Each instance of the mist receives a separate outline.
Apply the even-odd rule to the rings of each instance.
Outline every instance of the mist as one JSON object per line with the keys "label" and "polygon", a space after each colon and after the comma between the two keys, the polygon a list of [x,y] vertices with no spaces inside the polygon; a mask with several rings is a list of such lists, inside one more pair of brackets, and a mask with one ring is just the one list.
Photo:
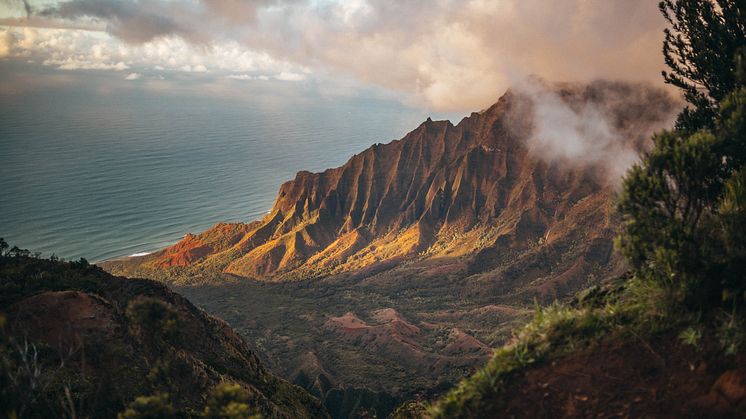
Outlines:
{"label": "mist", "polygon": [[[636,83],[597,81],[587,85],[547,83],[535,78],[528,78],[514,85],[513,92],[527,99],[526,105],[514,110],[512,116],[515,122],[511,125],[517,129],[528,126],[528,134],[522,133],[530,150],[548,163],[559,162],[577,167],[592,168],[610,185],[619,185],[620,179],[633,164],[639,161],[641,154],[650,147],[653,134],[658,131],[671,128],[683,104],[664,90],[645,83]],[[517,119],[525,121],[527,114],[529,123],[521,123]]]}

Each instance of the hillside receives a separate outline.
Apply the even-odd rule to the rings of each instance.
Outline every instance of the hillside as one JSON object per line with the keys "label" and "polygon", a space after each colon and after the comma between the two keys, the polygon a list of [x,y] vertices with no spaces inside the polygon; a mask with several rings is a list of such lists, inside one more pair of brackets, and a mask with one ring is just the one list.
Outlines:
{"label": "hillside", "polygon": [[504,391],[486,397],[481,406],[470,413],[447,414],[442,417],[481,417],[572,418],[581,417],[746,418],[746,353],[724,357],[713,340],[708,340],[706,346],[701,348],[683,345],[674,333],[653,339],[649,342],[636,339],[610,341],[596,348],[583,350],[539,363],[518,373],[504,384]]}
{"label": "hillside", "polygon": [[201,412],[211,391],[219,384],[225,382],[237,384],[246,395],[246,404],[266,417],[327,417],[326,412],[317,400],[301,389],[276,377],[265,368],[243,340],[225,323],[208,315],[174,292],[155,281],[115,277],[83,262],[66,263],[20,256],[0,256],[0,314],[3,324],[0,355],[2,359],[0,404],[4,415],[14,412],[20,417],[57,417],[62,413],[74,417],[114,417],[139,396],[165,395],[178,414]]}
{"label": "hillside", "polygon": [[431,404],[412,401],[398,408],[396,417],[463,418],[503,417],[532,418],[615,417],[706,418],[746,418],[746,357],[743,313],[730,310],[713,310],[707,314],[689,312],[678,307],[666,309],[656,297],[640,296],[639,291],[652,292],[641,280],[625,277],[614,285],[586,290],[569,305],[554,305],[546,309],[539,309],[528,324],[519,329],[508,344],[497,349],[493,358],[481,369]]}

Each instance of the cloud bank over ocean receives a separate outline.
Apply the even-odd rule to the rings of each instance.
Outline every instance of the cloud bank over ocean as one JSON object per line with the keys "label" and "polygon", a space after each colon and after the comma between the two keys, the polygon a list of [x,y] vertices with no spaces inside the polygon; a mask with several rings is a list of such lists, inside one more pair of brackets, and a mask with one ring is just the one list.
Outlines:
{"label": "cloud bank over ocean", "polygon": [[464,111],[488,106],[505,89],[527,75],[537,75],[547,80],[584,81],[600,78],[657,82],[663,64],[658,52],[664,23],[652,1],[603,2],[583,0],[468,0],[401,1],[387,0],[193,0],[74,0],[43,3],[3,0],[0,4],[0,57],[35,61],[60,70],[92,69],[138,73],[165,71],[210,73],[221,79],[263,80],[267,78],[292,82],[314,79],[330,83],[341,78],[399,93],[409,103],[441,111]]}

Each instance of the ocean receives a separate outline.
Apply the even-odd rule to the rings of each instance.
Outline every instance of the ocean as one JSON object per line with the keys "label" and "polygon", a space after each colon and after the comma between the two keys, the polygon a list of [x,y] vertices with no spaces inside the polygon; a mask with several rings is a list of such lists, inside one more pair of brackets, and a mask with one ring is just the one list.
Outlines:
{"label": "ocean", "polygon": [[12,245],[68,259],[85,258],[93,262],[153,251],[174,243],[189,232],[198,233],[221,221],[249,221],[262,217],[272,206],[280,183],[292,179],[298,170],[318,171],[343,164],[349,157],[373,144],[398,139],[432,115],[392,99],[351,95],[331,96],[318,93],[317,89],[291,89],[286,81],[275,93],[270,85],[253,90],[236,80],[232,94],[202,94],[198,88],[166,93],[157,89],[101,89],[102,81],[89,83],[63,83],[46,88],[20,89],[0,95],[0,236]]}

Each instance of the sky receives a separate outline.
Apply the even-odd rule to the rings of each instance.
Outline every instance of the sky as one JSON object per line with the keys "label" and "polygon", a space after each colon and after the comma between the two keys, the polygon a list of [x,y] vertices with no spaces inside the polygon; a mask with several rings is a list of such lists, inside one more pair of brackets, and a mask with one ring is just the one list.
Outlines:
{"label": "sky", "polygon": [[589,81],[601,78],[662,84],[660,73],[664,66],[660,50],[665,23],[654,0],[136,0],[0,0],[0,95],[72,80],[80,81],[92,73],[105,73],[119,85],[138,83],[148,88],[167,90],[196,86],[211,91],[241,95],[241,83],[313,87],[328,95],[375,95],[395,98],[403,103],[438,112],[467,112],[482,109],[493,103],[508,88],[531,74],[550,81]]}

